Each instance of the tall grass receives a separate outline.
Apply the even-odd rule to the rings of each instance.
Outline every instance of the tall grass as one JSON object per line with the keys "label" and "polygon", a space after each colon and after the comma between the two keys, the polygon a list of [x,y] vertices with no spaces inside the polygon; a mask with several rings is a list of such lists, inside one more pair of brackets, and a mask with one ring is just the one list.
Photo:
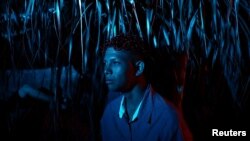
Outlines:
{"label": "tall grass", "polygon": [[[103,41],[121,33],[132,33],[137,34],[153,47],[171,49],[177,52],[187,52],[196,56],[188,60],[196,62],[197,67],[201,67],[203,62],[197,60],[211,60],[211,71],[215,62],[219,62],[222,68],[232,95],[239,105],[244,105],[249,91],[249,77],[250,31],[249,27],[250,19],[250,5],[248,0],[223,0],[219,1],[215,0],[158,0],[154,1],[124,0],[117,1],[105,0],[97,0],[93,1],[87,0],[51,0],[47,2],[35,0],[24,1],[11,0],[7,1],[1,1],[1,13],[0,28],[3,45],[1,50],[2,62],[8,62],[3,64],[1,68],[15,71],[19,68],[51,67],[54,72],[51,77],[51,88],[56,94],[57,78],[57,67],[74,63],[79,65],[79,72],[83,74],[89,73],[94,78],[98,77],[100,61],[99,59],[99,48]],[[94,91],[96,84],[101,82],[93,78],[91,91]],[[77,53],[73,55],[74,50]],[[79,57],[73,58],[78,55]]]}

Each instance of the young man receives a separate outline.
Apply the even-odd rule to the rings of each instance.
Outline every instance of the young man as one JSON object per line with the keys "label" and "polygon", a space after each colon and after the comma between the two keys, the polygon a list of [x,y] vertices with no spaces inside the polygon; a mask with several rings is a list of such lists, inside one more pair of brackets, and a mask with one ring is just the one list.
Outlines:
{"label": "young man", "polygon": [[140,140],[144,141],[148,140],[153,141],[179,141],[183,139],[175,111],[170,107],[158,93],[153,90],[146,78],[145,72],[147,67],[148,67],[146,62],[147,58],[148,50],[143,44],[142,40],[135,36],[127,35],[119,35],[105,43],[103,50],[104,56],[104,72],[106,84],[110,92],[112,91],[122,93],[119,97],[110,102],[105,109],[101,122],[101,129],[102,139],[105,141],[116,141]]}

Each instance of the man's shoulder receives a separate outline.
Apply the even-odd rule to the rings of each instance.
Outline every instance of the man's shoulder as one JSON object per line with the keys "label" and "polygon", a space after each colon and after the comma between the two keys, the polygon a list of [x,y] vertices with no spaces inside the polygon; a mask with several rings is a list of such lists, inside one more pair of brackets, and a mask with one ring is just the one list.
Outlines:
{"label": "man's shoulder", "polygon": [[119,112],[120,103],[122,96],[120,96],[111,101],[109,101],[105,107],[104,112],[101,119],[101,124],[110,124],[110,122],[114,120],[116,117],[120,117],[118,116]]}
{"label": "man's shoulder", "polygon": [[158,113],[167,118],[177,118],[177,112],[174,106],[174,104],[169,101],[168,101],[161,96],[160,94],[156,93],[155,93],[153,97],[154,101],[154,107],[156,111],[160,111],[160,113]]}
{"label": "man's shoulder", "polygon": [[105,108],[105,111],[113,112],[117,112],[118,113],[120,105],[121,99],[122,101],[122,96],[119,96],[114,99],[108,102]]}

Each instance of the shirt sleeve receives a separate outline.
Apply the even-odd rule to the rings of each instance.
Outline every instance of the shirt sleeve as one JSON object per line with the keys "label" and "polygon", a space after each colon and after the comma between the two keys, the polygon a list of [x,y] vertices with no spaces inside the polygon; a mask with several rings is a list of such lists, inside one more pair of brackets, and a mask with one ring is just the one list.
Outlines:
{"label": "shirt sleeve", "polygon": [[183,135],[180,128],[177,117],[176,116],[172,116],[168,118],[165,123],[162,130],[161,131],[160,137],[160,141],[183,141],[184,139],[183,140]]}
{"label": "shirt sleeve", "polygon": [[100,122],[101,126],[101,133],[102,141],[110,141],[111,139],[111,134],[114,129],[112,128],[114,128],[112,123],[110,122],[113,122],[112,113],[112,111],[111,113],[112,109],[110,105],[108,105],[105,110],[103,114],[102,118]]}
{"label": "shirt sleeve", "polygon": [[107,111],[108,113],[107,108],[104,113],[100,122],[101,132],[102,141],[104,141],[108,140],[108,135],[107,137],[108,133],[107,135],[107,130],[105,130],[105,128],[107,125],[106,126],[107,123],[105,122],[109,122],[107,120],[108,117],[106,116],[108,116]]}

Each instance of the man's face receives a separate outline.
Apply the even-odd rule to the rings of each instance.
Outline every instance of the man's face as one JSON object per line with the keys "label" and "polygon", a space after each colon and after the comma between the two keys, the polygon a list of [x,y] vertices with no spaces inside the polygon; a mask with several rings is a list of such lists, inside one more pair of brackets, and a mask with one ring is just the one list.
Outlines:
{"label": "man's face", "polygon": [[136,76],[135,75],[136,70],[131,60],[131,55],[126,51],[118,51],[113,48],[114,47],[110,47],[105,51],[104,60],[104,67],[105,81],[110,91],[126,91],[130,90],[132,85],[134,85]]}

